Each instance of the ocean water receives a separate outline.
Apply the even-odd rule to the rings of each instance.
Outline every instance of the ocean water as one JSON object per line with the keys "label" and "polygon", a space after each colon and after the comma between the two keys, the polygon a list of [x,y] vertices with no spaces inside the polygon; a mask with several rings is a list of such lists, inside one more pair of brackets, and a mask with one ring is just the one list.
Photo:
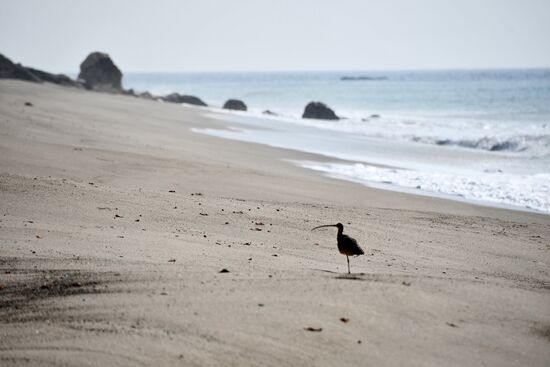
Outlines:
{"label": "ocean water", "polygon": [[[234,129],[221,131],[201,129],[195,131],[227,138],[248,141],[311,152],[349,161],[343,163],[299,162],[295,163],[337,178],[360,182],[366,185],[439,196],[550,213],[550,69],[531,69],[527,70],[508,70],[352,72],[228,73],[126,74],[123,81],[125,87],[160,95],[176,92],[198,96],[212,107],[203,110],[228,120]],[[302,119],[301,115],[306,104],[311,101],[323,101],[343,119],[337,121]],[[229,98],[242,99],[250,109],[247,113],[221,111],[219,107]],[[371,76],[380,80],[341,81],[341,76]],[[278,116],[262,115],[263,110],[270,110]]]}

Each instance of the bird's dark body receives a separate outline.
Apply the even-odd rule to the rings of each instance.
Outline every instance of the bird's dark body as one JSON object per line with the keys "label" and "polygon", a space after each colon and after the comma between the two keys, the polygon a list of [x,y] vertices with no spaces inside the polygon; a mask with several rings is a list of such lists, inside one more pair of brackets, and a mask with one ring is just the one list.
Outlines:
{"label": "bird's dark body", "polygon": [[349,256],[354,256],[363,255],[364,253],[363,249],[359,246],[356,240],[348,236],[343,234],[343,224],[339,223],[335,225],[324,225],[313,228],[312,230],[323,227],[338,227],[337,242],[339,252],[347,257],[348,269],[348,273],[350,273],[349,260]]}
{"label": "bird's dark body", "polygon": [[338,249],[341,254],[348,256],[353,256],[362,255],[365,253],[358,244],[356,240],[348,236],[343,234],[338,234],[337,239]]}

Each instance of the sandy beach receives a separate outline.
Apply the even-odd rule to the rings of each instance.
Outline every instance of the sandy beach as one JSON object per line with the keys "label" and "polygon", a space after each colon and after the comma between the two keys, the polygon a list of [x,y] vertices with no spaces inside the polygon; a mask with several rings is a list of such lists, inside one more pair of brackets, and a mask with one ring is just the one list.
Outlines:
{"label": "sandy beach", "polygon": [[[549,366],[550,357],[550,215],[487,207],[440,199],[379,190],[326,177],[293,165],[289,160],[324,159],[319,156],[192,133],[191,128],[224,127],[225,121],[206,116],[203,109],[52,85],[0,79],[0,366],[46,365],[113,366],[146,365],[239,366]],[[311,231],[314,226],[343,222],[345,233],[357,239],[367,255],[351,259],[352,276],[348,276],[346,258],[337,252],[335,229]]]}

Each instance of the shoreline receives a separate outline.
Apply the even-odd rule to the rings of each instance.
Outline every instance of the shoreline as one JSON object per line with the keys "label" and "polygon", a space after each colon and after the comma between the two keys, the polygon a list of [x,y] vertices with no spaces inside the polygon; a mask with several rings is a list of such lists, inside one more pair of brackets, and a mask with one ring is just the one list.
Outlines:
{"label": "shoreline", "polygon": [[[548,346],[550,289],[549,256],[550,220],[547,215],[507,210],[369,188],[355,183],[333,179],[291,164],[288,160],[317,160],[318,155],[196,134],[191,128],[222,128],[228,124],[181,105],[9,80],[0,80],[0,246],[0,361],[9,366],[51,364],[194,365],[361,365],[367,360],[376,365],[462,366],[483,363],[493,366],[545,366],[550,356]],[[335,230],[310,231],[314,226],[342,221],[346,233],[357,239],[367,255],[350,259],[352,276],[347,276],[346,258],[337,252]]]}
{"label": "shoreline", "polygon": [[[487,205],[477,202],[471,202],[451,199],[434,195],[427,195],[367,186],[360,182],[332,178],[316,171],[284,162],[303,161],[349,163],[356,163],[354,159],[345,159],[321,154],[265,144],[258,142],[212,136],[207,134],[194,132],[195,129],[210,129],[231,131],[226,116],[241,116],[247,118],[251,117],[240,111],[227,111],[221,108],[214,110],[210,107],[205,107],[135,98],[120,94],[114,94],[72,89],[46,83],[38,86],[38,90],[42,87],[58,89],[62,93],[98,96],[100,100],[107,101],[115,98],[133,105],[135,100],[136,105],[150,106],[155,110],[161,110],[166,106],[171,112],[173,121],[174,112],[191,113],[200,123],[191,120],[187,121],[189,128],[184,135],[190,135],[196,137],[202,135],[215,142],[222,141],[235,146],[243,146],[247,147],[246,151],[263,151],[276,158],[265,162],[261,167],[264,168],[270,165],[285,166],[285,170],[309,178],[314,177],[321,182],[331,182],[334,186],[353,187],[366,190],[366,192],[383,193],[382,196],[393,196],[384,193],[396,194],[399,199],[401,196],[422,202],[421,207],[427,206],[428,210],[436,212],[449,212],[468,215],[480,210],[483,216],[492,213],[503,213],[502,218],[507,217],[507,211],[516,220],[521,220],[521,213],[531,214],[546,219],[547,214],[537,211],[525,211],[502,207]],[[401,205],[409,200],[382,200],[382,203],[374,203],[382,208],[385,204],[392,209],[414,209],[408,205]],[[28,86],[33,90],[33,85],[25,82],[10,80],[0,81],[8,84]],[[367,164],[382,167],[396,167],[371,163]],[[177,133],[185,133],[180,128]],[[343,202],[349,205],[349,200]],[[236,124],[233,120],[230,124]]]}
{"label": "shoreline", "polygon": [[[17,64],[2,56],[4,69],[2,77],[27,79],[37,82],[46,82],[170,103],[202,106],[219,118],[253,128],[239,130],[227,124],[221,131],[212,129],[194,130],[216,136],[308,152],[355,163],[349,165],[329,163],[306,167],[322,172],[328,176],[360,183],[367,187],[374,187],[408,193],[420,190],[418,194],[512,209],[520,208],[550,214],[550,202],[548,198],[550,174],[546,168],[550,161],[550,156],[544,154],[550,141],[546,125],[540,126],[530,125],[531,133],[527,134],[527,127],[518,128],[506,121],[508,114],[497,119],[502,125],[483,119],[470,127],[474,134],[461,134],[463,121],[457,115],[439,124],[437,115],[420,117],[411,112],[407,118],[399,117],[383,109],[384,118],[378,113],[367,115],[365,110],[358,116],[349,111],[339,116],[322,102],[310,102],[302,114],[293,117],[282,111],[258,110],[257,106],[248,111],[245,102],[229,98],[221,108],[209,106],[198,97],[172,92],[164,96],[155,96],[149,92],[137,93],[132,89],[125,90],[121,84],[122,74],[106,53],[92,52],[83,63],[78,81],[63,75],[57,75]],[[204,89],[191,78],[189,87],[196,92],[195,87],[211,97],[219,88],[226,93],[239,95],[239,88],[230,92],[220,79],[217,86]],[[175,74],[174,79],[159,81],[161,85],[181,89],[181,74]],[[363,75],[362,77],[340,76],[338,80],[373,80]],[[94,73],[107,73],[113,77],[109,80],[94,79]],[[132,74],[130,84],[148,82]],[[508,124],[515,133],[501,133]],[[303,138],[301,142],[292,137],[297,133]],[[354,91],[347,90],[343,94],[354,95]],[[277,130],[287,130],[283,136]],[[336,125],[332,120],[341,120]],[[246,76],[242,81],[246,85]]]}
{"label": "shoreline", "polygon": [[[403,193],[411,195],[430,197],[473,205],[497,209],[500,209],[534,214],[550,215],[550,213],[535,209],[510,205],[480,200],[469,199],[455,195],[439,193],[435,192],[421,191],[411,188],[402,187],[390,184],[365,183],[359,180],[356,180],[335,174],[327,173],[320,171],[316,171],[321,174],[335,179],[358,183],[368,188],[374,188],[387,191]],[[302,167],[307,169],[316,170],[307,167]]]}
{"label": "shoreline", "polygon": [[[431,168],[442,171],[430,179],[426,162],[403,161],[398,158],[393,163],[388,161],[388,154],[372,159],[368,154],[378,155],[375,148],[363,152],[367,158],[358,158],[361,152],[351,150],[351,154],[345,152],[344,143],[345,139],[357,139],[362,145],[373,144],[381,149],[387,150],[390,142],[379,137],[361,136],[357,138],[345,133],[340,133],[290,120],[283,117],[261,116],[244,112],[233,112],[210,107],[198,110],[204,112],[205,117],[211,116],[225,121],[227,125],[219,129],[193,128],[193,132],[209,135],[220,138],[259,144],[282,149],[290,149],[316,155],[323,158],[312,161],[306,169],[317,171],[325,176],[361,184],[368,187],[422,196],[428,196],[478,205],[550,215],[542,192],[544,188],[543,180],[519,175],[500,172],[492,177],[477,177],[481,174],[475,170],[468,173],[457,174],[444,179],[445,172],[449,173],[443,160]],[[486,155],[482,158],[493,164],[507,157],[492,157],[486,152],[461,148],[439,148],[435,146],[399,141],[404,147],[400,156],[408,152],[413,158],[417,151],[424,159],[428,152],[445,156],[449,159],[462,159],[466,161],[478,155]],[[339,172],[329,166],[346,166],[350,168],[358,166],[377,169],[390,176],[385,180],[381,178],[363,178]],[[524,184],[531,184],[538,189],[525,199],[521,193],[513,192],[517,183],[508,187],[503,185],[505,176],[515,180],[524,180]],[[296,138],[288,139],[288,135],[306,136],[311,133],[314,139],[322,140],[324,145],[309,144],[304,148]],[[407,172],[418,172],[413,175],[416,182],[406,184]],[[330,148],[326,148],[328,139],[334,140]],[[446,179],[458,181],[453,184],[446,183]],[[425,184],[434,186],[432,190],[424,188]],[[485,180],[497,180],[489,185]],[[453,162],[449,161],[448,166],[453,167]],[[375,177],[380,174],[375,172],[371,175]],[[358,145],[352,141],[351,146]],[[489,175],[486,169],[483,174]],[[394,175],[395,171],[402,173]],[[472,190],[472,183],[476,184]]]}

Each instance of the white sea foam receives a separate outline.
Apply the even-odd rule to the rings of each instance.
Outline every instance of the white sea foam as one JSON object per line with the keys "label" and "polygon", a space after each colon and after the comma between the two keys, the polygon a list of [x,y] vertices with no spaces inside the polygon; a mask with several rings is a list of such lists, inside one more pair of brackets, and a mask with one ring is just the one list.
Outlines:
{"label": "white sea foam", "polygon": [[282,111],[275,111],[278,116],[266,116],[258,109],[250,109],[249,114],[259,117],[284,121],[317,128],[360,135],[390,139],[397,139],[425,144],[432,144],[442,146],[451,146],[468,149],[477,149],[494,152],[520,154],[525,156],[538,157],[550,155],[550,124],[534,124],[520,125],[513,121],[484,121],[476,122],[465,120],[444,118],[392,115],[377,115],[373,117],[366,111],[348,111],[340,115],[344,118],[336,121],[328,120],[302,119],[297,111],[286,110]]}
{"label": "white sea foam", "polygon": [[434,193],[452,196],[469,200],[532,209],[550,214],[550,174],[540,174],[519,176],[497,172],[488,172],[464,175],[456,174],[377,167],[360,163],[352,164],[320,163],[305,162],[301,164],[303,167],[322,172],[333,177],[355,181],[370,185],[376,184],[391,185],[409,189],[421,190],[426,193]]}

